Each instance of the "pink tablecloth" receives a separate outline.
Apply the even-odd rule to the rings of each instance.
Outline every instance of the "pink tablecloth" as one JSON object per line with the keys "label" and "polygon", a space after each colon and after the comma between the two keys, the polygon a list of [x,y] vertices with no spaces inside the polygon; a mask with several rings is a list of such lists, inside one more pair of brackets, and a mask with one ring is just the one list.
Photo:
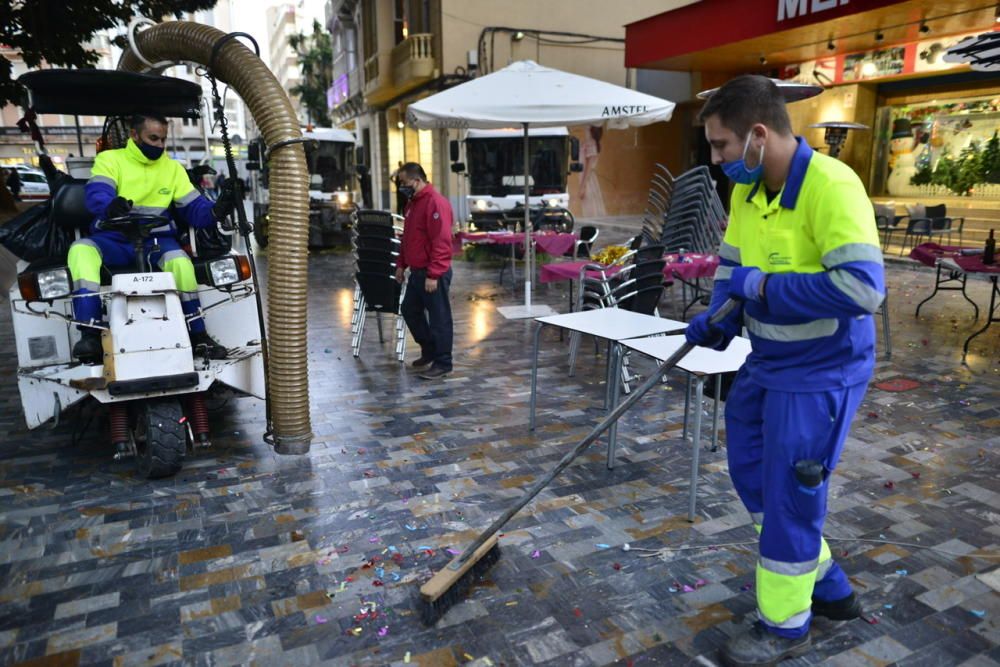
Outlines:
{"label": "pink tablecloth", "polygon": [[[475,243],[505,245],[517,244],[523,246],[525,233],[515,233],[461,232],[453,236],[453,253],[461,252],[462,243]],[[538,249],[550,255],[559,256],[572,249],[579,237],[575,234],[536,232],[531,235]]]}
{"label": "pink tablecloth", "polygon": [[[713,277],[719,262],[718,257],[713,255],[685,254],[683,261],[678,261],[677,255],[669,255],[665,256],[667,263],[664,268],[664,275],[669,279],[677,277],[683,280],[692,280],[698,278]],[[540,282],[544,283],[578,279],[580,270],[585,264],[594,263],[587,260],[572,262],[561,262],[542,265],[540,275]],[[614,266],[607,270],[606,275],[612,275],[620,271],[620,267]],[[598,271],[589,271],[588,276],[596,278],[601,276]]]}
{"label": "pink tablecloth", "polygon": [[931,267],[936,265],[937,260],[945,258],[953,258],[960,254],[962,247],[954,246],[943,246],[933,243],[924,243],[913,248],[910,253],[911,258]]}

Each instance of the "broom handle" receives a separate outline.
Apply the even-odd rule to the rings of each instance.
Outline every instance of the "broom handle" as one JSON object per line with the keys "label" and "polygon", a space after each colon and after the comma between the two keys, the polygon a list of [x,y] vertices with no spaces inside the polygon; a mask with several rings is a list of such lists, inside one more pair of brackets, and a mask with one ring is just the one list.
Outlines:
{"label": "broom handle", "polygon": [[[650,390],[659,383],[661,377],[679,363],[695,346],[687,341],[663,362],[657,371],[652,374],[621,403],[612,411],[572,450],[565,455],[554,469],[533,485],[517,503],[513,505],[480,534],[455,562],[456,568],[464,563],[496,532],[501,528],[517,513],[522,509],[561,472],[570,464],[612,424],[616,421]],[[736,301],[729,298],[709,320],[711,325],[717,325],[740,304]]]}

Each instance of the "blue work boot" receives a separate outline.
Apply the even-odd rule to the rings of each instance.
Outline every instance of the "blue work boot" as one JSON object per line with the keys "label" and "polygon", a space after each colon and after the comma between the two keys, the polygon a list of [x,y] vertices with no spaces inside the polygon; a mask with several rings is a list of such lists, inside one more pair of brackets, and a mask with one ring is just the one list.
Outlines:
{"label": "blue work boot", "polygon": [[792,639],[779,636],[769,631],[758,621],[746,632],[729,639],[720,651],[722,663],[730,667],[762,667],[775,665],[782,660],[802,655],[810,651],[811,641],[808,633],[798,638]]}

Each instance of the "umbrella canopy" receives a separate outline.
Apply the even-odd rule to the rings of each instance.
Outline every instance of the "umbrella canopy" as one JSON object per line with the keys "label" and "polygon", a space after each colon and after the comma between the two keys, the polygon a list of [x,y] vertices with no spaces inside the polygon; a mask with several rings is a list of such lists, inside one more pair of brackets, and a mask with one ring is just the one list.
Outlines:
{"label": "umbrella canopy", "polygon": [[449,128],[460,129],[497,129],[521,126],[524,130],[524,165],[525,183],[524,230],[526,234],[525,306],[498,310],[508,317],[533,317],[547,312],[531,305],[531,282],[534,269],[534,256],[529,219],[528,139],[530,128],[575,125],[601,125],[615,129],[645,125],[670,119],[675,106],[672,102],[602,81],[541,66],[532,61],[519,61],[491,74],[472,80],[414,103],[408,107],[407,120],[413,126],[423,129]]}
{"label": "umbrella canopy", "polygon": [[670,119],[675,106],[672,102],[602,81],[542,66],[532,61],[519,61],[491,74],[477,78],[409,105],[407,116],[409,124],[422,129],[443,128],[509,128],[527,123],[534,127],[580,125],[601,125],[616,129],[649,124]]}

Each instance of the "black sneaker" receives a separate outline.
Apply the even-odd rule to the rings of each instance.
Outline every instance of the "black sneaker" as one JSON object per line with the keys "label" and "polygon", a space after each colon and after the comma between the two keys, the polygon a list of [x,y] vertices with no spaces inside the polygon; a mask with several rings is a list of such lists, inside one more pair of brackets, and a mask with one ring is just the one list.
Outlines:
{"label": "black sneaker", "polygon": [[846,621],[862,617],[862,609],[859,600],[853,591],[850,595],[839,600],[829,601],[824,601],[813,598],[811,609],[813,615],[824,617],[828,619],[839,621]]}
{"label": "black sneaker", "polygon": [[419,377],[426,380],[433,380],[445,377],[451,373],[451,369],[445,369],[442,367],[437,365],[433,365],[426,370],[419,374]]}
{"label": "black sneaker", "polygon": [[193,350],[195,355],[205,356],[210,359],[224,359],[228,356],[226,348],[216,341],[205,331],[190,333],[190,338]]}
{"label": "black sneaker", "polygon": [[411,363],[411,368],[415,370],[423,370],[429,368],[433,363],[433,358],[421,354],[421,357]]}
{"label": "black sneaker", "polygon": [[799,638],[792,639],[781,637],[769,631],[758,620],[747,632],[734,636],[727,641],[720,652],[722,663],[730,667],[760,667],[774,665],[784,659],[803,655],[810,650],[811,639],[808,633]]}
{"label": "black sneaker", "polygon": [[92,364],[98,364],[103,362],[103,349],[101,335],[100,331],[92,329],[86,329],[81,332],[81,338],[74,346],[72,352],[73,356],[83,363]]}

